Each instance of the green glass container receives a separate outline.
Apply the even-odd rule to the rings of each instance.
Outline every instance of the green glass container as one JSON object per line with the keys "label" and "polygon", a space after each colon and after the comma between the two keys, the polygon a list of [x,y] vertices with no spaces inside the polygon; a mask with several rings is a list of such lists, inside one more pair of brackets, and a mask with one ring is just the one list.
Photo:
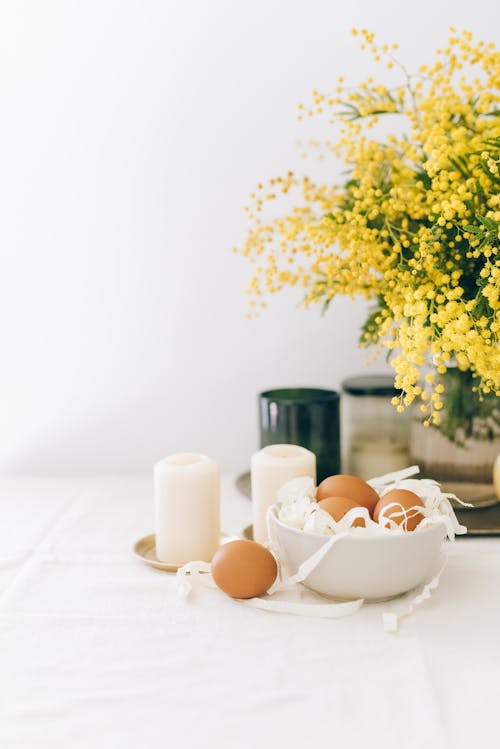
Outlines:
{"label": "green glass container", "polygon": [[270,390],[259,394],[260,447],[276,444],[295,444],[307,448],[316,455],[318,484],[326,477],[340,472],[340,400],[337,391],[315,388],[283,388]]}

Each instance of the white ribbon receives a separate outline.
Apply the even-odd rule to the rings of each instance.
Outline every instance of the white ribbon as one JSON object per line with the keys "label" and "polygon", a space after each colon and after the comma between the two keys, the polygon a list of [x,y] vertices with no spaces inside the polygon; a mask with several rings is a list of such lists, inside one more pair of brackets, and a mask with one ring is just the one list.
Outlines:
{"label": "white ribbon", "polygon": [[244,604],[253,608],[261,609],[278,613],[287,613],[297,615],[319,618],[340,618],[354,613],[360,609],[364,602],[363,599],[337,603],[307,603],[287,601],[275,601],[268,598],[263,598],[259,597],[242,601]]}
{"label": "white ribbon", "polygon": [[419,473],[420,469],[418,465],[414,465],[403,469],[392,472],[367,480],[367,483],[374,488],[378,486],[400,481],[411,477]]}
{"label": "white ribbon", "polygon": [[[211,575],[211,564],[203,561],[192,561],[179,568],[176,574],[176,584],[179,597],[185,598],[191,593],[194,582],[199,582],[207,587],[215,588],[216,586]],[[190,580],[187,579],[189,574]]]}
{"label": "white ribbon", "polygon": [[431,597],[433,591],[437,589],[439,585],[441,575],[447,563],[446,555],[439,571],[429,582],[425,584],[419,594],[410,600],[409,604],[406,608],[399,612],[385,612],[383,615],[383,624],[385,632],[390,633],[396,633],[401,619],[411,614],[416,607]]}

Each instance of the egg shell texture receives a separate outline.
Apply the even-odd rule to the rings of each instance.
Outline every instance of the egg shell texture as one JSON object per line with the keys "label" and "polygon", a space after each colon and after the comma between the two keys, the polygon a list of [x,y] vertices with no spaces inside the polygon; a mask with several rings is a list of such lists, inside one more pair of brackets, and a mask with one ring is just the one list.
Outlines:
{"label": "egg shell texture", "polygon": [[[327,497],[318,502],[321,508],[330,514],[333,519],[337,522],[340,521],[349,510],[363,506],[351,499],[343,497]],[[365,520],[362,518],[356,518],[352,524],[352,527],[365,527]]]}
{"label": "egg shell texture", "polygon": [[317,489],[316,498],[318,502],[329,497],[340,497],[350,499],[356,502],[356,504],[367,508],[371,515],[380,498],[376,491],[368,484],[363,480],[351,475],[338,474],[328,477],[321,482]]}
{"label": "egg shell texture", "polygon": [[276,560],[269,550],[254,541],[242,540],[235,540],[227,543],[220,547],[212,559],[211,568],[212,576],[216,585],[228,595],[234,598],[245,599],[256,597],[266,592],[272,585],[277,577],[278,571]]}
{"label": "egg shell texture", "polygon": [[383,513],[382,522],[384,518],[389,518],[398,524],[403,526],[406,531],[413,531],[425,516],[416,509],[411,509],[417,507],[425,507],[424,502],[413,492],[403,489],[393,489],[381,498],[377,504],[374,511],[374,518],[375,522],[379,522],[380,515],[387,506],[393,503],[398,503]]}

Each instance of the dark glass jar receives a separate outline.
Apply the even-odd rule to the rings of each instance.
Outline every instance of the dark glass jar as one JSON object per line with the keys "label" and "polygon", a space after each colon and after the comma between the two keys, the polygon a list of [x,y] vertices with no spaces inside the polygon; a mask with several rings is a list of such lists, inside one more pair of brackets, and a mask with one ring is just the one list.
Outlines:
{"label": "dark glass jar", "polygon": [[307,448],[316,455],[318,483],[328,476],[340,472],[340,399],[337,391],[315,388],[281,388],[262,392],[259,397],[260,447],[274,444],[295,444]]}

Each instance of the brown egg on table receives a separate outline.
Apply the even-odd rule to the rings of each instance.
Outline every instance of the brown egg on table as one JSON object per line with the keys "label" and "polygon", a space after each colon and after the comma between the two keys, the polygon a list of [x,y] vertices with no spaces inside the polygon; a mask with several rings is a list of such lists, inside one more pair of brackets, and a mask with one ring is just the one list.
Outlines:
{"label": "brown egg on table", "polygon": [[[382,497],[377,504],[375,508],[373,517],[375,522],[379,522],[380,515],[387,506],[393,503],[398,503],[384,512],[380,521],[382,525],[384,525],[384,518],[389,518],[399,525],[402,525],[406,531],[413,531],[425,516],[416,508],[425,506],[422,500],[413,492],[403,489],[393,489]],[[387,528],[390,523],[385,523]]]}
{"label": "brown egg on table", "polygon": [[358,505],[366,507],[371,515],[380,498],[376,491],[368,484],[363,480],[351,475],[338,474],[328,477],[321,482],[317,488],[316,498],[318,502],[329,497],[340,497],[353,500]]}
{"label": "brown egg on table", "polygon": [[236,540],[227,543],[220,547],[213,557],[211,565],[212,576],[217,586],[228,595],[234,598],[245,599],[256,597],[266,592],[272,585],[277,577],[278,571],[276,559],[268,549],[254,541],[244,540]]}
{"label": "brown egg on table", "polygon": [[[345,497],[326,497],[318,502],[319,507],[325,511],[336,521],[340,521],[349,510],[363,506],[353,500]],[[365,527],[365,520],[362,518],[356,518],[350,527]]]}

